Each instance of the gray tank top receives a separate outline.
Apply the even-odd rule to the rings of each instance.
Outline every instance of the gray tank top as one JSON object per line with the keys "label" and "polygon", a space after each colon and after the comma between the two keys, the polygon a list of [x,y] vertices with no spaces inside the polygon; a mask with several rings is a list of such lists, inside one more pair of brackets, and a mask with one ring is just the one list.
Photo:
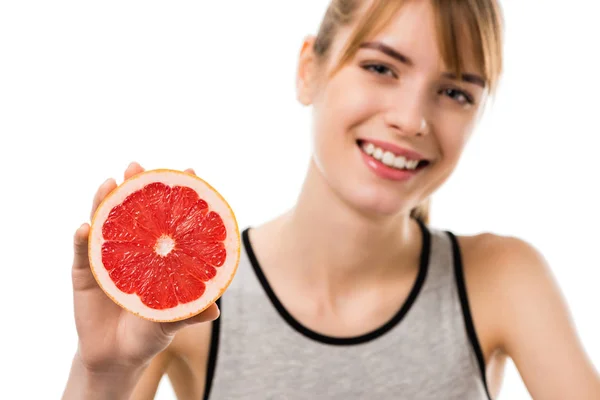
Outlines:
{"label": "gray tank top", "polygon": [[483,357],[474,328],[467,299],[458,242],[452,233],[431,229],[420,223],[423,240],[419,273],[409,295],[393,318],[382,326],[364,335],[347,338],[335,338],[319,334],[302,325],[290,315],[276,297],[262,271],[249,241],[248,228],[242,232],[242,253],[237,274],[220,301],[221,315],[213,324],[204,400],[341,400],[362,399],[475,400],[490,399],[485,378]]}

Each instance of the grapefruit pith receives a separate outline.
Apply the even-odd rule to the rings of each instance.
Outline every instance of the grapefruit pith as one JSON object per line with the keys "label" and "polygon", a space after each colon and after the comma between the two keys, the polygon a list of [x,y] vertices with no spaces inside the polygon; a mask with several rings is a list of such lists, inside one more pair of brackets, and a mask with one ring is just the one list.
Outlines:
{"label": "grapefruit pith", "polygon": [[182,320],[202,312],[218,299],[229,285],[237,270],[240,254],[240,234],[235,215],[226,201],[216,190],[199,177],[175,170],[159,169],[144,172],[127,180],[109,194],[98,207],[92,220],[89,241],[89,259],[91,269],[100,287],[116,303],[125,309],[145,319],[162,322]]}

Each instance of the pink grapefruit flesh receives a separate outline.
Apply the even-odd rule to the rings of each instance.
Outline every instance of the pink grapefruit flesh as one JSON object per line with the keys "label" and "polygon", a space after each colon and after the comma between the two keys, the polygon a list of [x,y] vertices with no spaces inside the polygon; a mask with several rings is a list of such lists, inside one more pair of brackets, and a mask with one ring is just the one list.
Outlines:
{"label": "pink grapefruit flesh", "polygon": [[99,285],[114,302],[131,312],[143,318],[154,321],[175,321],[191,317],[203,311],[218,299],[229,285],[237,269],[240,253],[239,231],[234,213],[220,194],[203,180],[193,175],[177,171],[161,169],[144,172],[127,180],[107,196],[97,209],[92,222],[89,241],[90,266]]}

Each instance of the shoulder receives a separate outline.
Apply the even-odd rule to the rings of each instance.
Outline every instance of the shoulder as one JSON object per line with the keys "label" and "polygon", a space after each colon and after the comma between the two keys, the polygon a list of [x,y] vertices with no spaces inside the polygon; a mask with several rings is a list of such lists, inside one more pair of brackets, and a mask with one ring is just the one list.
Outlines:
{"label": "shoulder", "polygon": [[553,280],[550,267],[539,249],[529,242],[523,239],[511,236],[505,236],[489,233],[483,233],[478,235],[457,237],[463,260],[465,274],[478,284],[486,285],[486,288],[507,291],[514,295],[518,295],[520,290],[527,288],[529,292],[535,287],[553,284]]}
{"label": "shoulder", "polygon": [[492,346],[496,350],[507,352],[507,336],[514,317],[530,312],[528,305],[540,302],[560,301],[559,289],[554,279],[549,265],[540,251],[532,243],[520,238],[489,233],[483,233],[478,235],[457,237],[462,257],[465,283],[474,313],[476,318],[486,325],[486,330]]}
{"label": "shoulder", "polygon": [[504,309],[508,306],[525,309],[525,300],[554,299],[558,301],[562,295],[558,285],[554,278],[551,267],[540,250],[531,243],[521,238],[485,233],[473,236],[462,236],[458,238],[463,256],[465,277],[471,281],[472,285],[484,290],[490,295],[494,295],[497,303]]}
{"label": "shoulder", "polygon": [[546,260],[540,251],[532,244],[523,239],[511,236],[505,236],[489,233],[484,233],[472,236],[457,236],[463,258],[465,274],[481,284],[488,285],[487,289],[494,289],[505,290],[518,295],[520,289],[526,288],[531,290],[538,286],[552,284],[551,270]]}
{"label": "shoulder", "polygon": [[519,306],[528,301],[528,297],[538,288],[545,287],[554,290],[550,276],[550,270],[540,251],[530,243],[517,237],[486,233],[469,236],[456,236],[463,273],[464,284],[473,321],[486,363],[491,362],[494,355],[497,361],[507,354],[506,344],[507,330],[512,322],[507,318],[513,308],[519,312],[524,309]]}
{"label": "shoulder", "polygon": [[523,239],[512,236],[504,236],[488,232],[470,236],[457,236],[463,254],[479,261],[490,262],[498,266],[502,265],[506,268],[510,268],[516,262],[520,264],[524,263],[531,266],[534,269],[546,269],[547,267],[542,255],[539,250],[530,243]]}
{"label": "shoulder", "polygon": [[534,245],[520,238],[486,233],[477,235],[457,237],[462,255],[465,282],[472,310],[474,324],[485,352],[489,356],[495,352],[508,356],[513,360],[531,394],[536,398],[550,398],[558,393],[567,397],[574,387],[578,387],[579,398],[600,394],[600,382],[580,342],[564,297],[545,257]]}

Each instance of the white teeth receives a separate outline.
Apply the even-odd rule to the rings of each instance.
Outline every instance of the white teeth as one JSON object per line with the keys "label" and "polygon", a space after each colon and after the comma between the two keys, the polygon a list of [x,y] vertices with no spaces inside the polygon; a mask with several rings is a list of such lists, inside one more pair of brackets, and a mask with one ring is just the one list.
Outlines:
{"label": "white teeth", "polygon": [[393,153],[389,151],[385,151],[381,148],[377,147],[371,143],[363,143],[362,148],[363,152],[379,161],[388,166],[398,169],[415,170],[419,164],[419,160],[409,160],[402,156],[397,156]]}
{"label": "white teeth", "polygon": [[392,152],[386,151],[388,152],[385,152],[381,161],[386,165],[389,166],[393,166],[395,160],[395,156]]}
{"label": "white teeth", "polygon": [[394,162],[394,167],[399,169],[403,169],[406,167],[407,161],[405,157],[401,156],[396,156]]}
{"label": "white teeth", "polygon": [[383,150],[380,148],[375,148],[375,149],[372,155],[375,159],[380,160],[382,159],[383,155]]}

